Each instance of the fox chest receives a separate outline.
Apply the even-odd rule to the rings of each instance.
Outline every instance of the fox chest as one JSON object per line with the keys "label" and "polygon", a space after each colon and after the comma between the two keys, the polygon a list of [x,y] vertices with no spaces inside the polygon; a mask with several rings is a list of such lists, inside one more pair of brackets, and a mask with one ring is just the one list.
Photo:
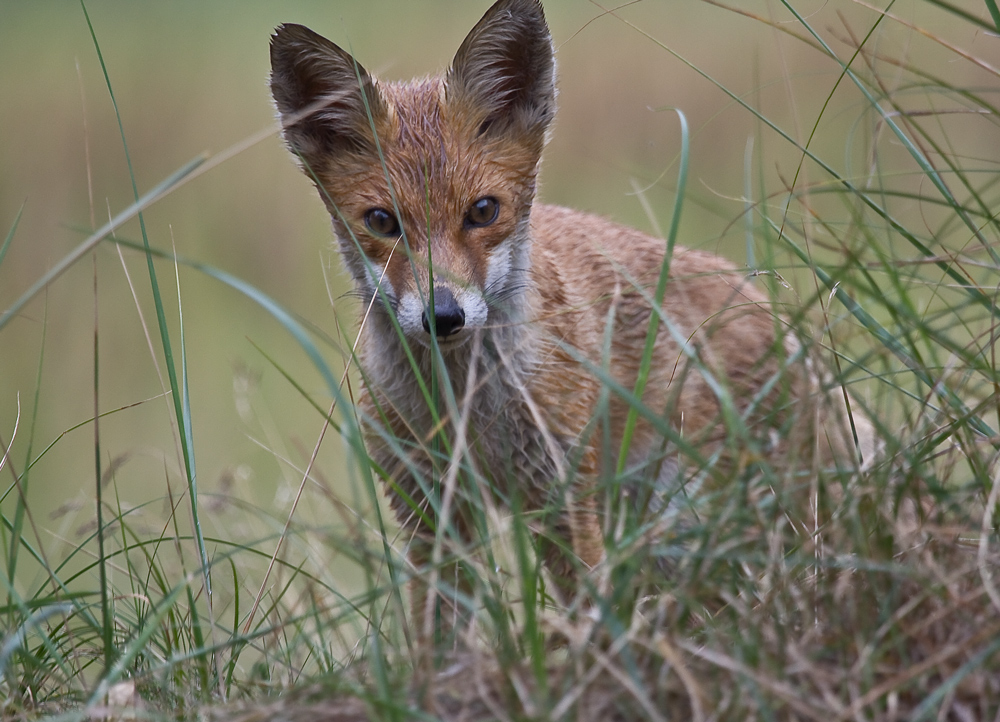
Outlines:
{"label": "fox chest", "polygon": [[455,478],[461,495],[481,493],[484,481],[497,497],[507,504],[514,502],[510,495],[521,494],[520,504],[530,508],[541,508],[561,486],[576,440],[548,426],[543,410],[527,400],[524,391],[494,379],[478,384],[471,392],[453,383],[452,402],[429,403],[418,389],[381,388],[367,393],[360,399],[366,443],[370,454],[407,496],[416,499],[423,498],[446,478]]}

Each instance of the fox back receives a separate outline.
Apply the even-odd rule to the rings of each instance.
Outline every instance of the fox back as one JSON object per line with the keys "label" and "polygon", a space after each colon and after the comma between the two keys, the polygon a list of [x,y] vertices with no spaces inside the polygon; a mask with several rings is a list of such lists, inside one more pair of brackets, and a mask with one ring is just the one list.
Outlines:
{"label": "fox back", "polygon": [[[856,454],[842,407],[824,401],[812,403],[818,383],[804,351],[762,293],[728,262],[712,254],[678,247],[668,260],[664,241],[585,213],[535,203],[538,166],[555,110],[555,66],[550,35],[538,0],[499,0],[470,32],[444,75],[405,83],[380,82],[340,47],[300,25],[282,25],[271,40],[272,88],[287,142],[330,211],[341,255],[363,302],[360,362],[368,390],[360,401],[370,455],[393,477],[391,501],[401,523],[416,532],[410,555],[424,562],[429,531],[418,510],[427,508],[432,478],[447,478],[458,462],[473,468],[502,499],[517,491],[529,509],[557,509],[547,523],[557,541],[544,552],[557,577],[565,579],[601,561],[604,546],[595,489],[602,472],[615,465],[631,409],[640,409],[624,467],[635,476],[669,483],[719,450],[730,470],[741,462],[728,449],[724,415],[731,409],[756,453],[782,465],[792,453],[853,466]],[[640,400],[633,397],[654,315],[652,361]],[[663,263],[670,262],[666,294],[659,309],[652,300]],[[461,534],[473,536],[473,526],[457,504],[452,517]],[[430,379],[436,368],[448,388],[431,399]],[[435,453],[430,440],[444,432],[448,454]]]}

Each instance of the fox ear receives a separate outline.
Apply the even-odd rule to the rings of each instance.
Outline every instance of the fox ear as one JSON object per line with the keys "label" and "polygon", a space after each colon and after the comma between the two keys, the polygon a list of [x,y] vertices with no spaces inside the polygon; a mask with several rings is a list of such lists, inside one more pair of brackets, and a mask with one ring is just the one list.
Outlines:
{"label": "fox ear", "polygon": [[372,78],[354,58],[335,44],[304,26],[286,23],[277,28],[270,42],[271,74],[271,91],[282,120],[284,137],[291,150],[300,155],[309,166],[315,167],[331,152],[374,150],[373,122],[384,115],[385,107]]}
{"label": "fox ear", "polygon": [[542,138],[555,113],[555,62],[551,37],[539,0],[499,0],[486,13],[465,39],[457,52],[447,76],[447,97],[450,102],[466,103],[483,108],[485,113],[479,127],[479,134],[500,133],[510,130],[535,134]]}

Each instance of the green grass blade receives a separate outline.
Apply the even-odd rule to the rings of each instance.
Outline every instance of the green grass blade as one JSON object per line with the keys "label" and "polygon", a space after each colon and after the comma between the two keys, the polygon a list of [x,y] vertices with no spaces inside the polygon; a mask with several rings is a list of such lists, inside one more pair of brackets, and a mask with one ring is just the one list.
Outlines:
{"label": "green grass blade", "polygon": [[39,415],[42,380],[48,325],[48,302],[44,307],[42,322],[41,337],[31,421],[28,434],[25,466],[16,485],[18,489],[17,505],[15,509],[10,551],[8,558],[8,579],[15,579],[19,549],[24,520],[27,510],[27,497],[29,485],[30,463],[37,420]]}
{"label": "green grass blade", "polygon": [[[969,285],[969,280],[946,261],[940,258],[900,222],[863,190],[837,172],[833,167],[810,149],[799,144],[791,135],[775,122],[753,107],[744,99],[686,58],[630,21],[618,17],[620,21],[654,43],[711,83],[736,103],[752,114],[760,121],[784,140],[803,153],[846,190],[857,198],[885,221],[896,232],[958,284],[963,291],[992,314],[996,314],[996,305],[991,297],[978,287]],[[950,200],[948,206],[955,207]],[[976,236],[980,235],[977,229]]]}
{"label": "green grass blade", "polygon": [[14,304],[0,314],[0,331],[35,296],[76,263],[99,243],[110,235],[118,228],[165,195],[207,160],[207,156],[203,154],[188,162],[89,236],[71,252],[65,256],[16,300]]}
{"label": "green grass blade", "polygon": [[[208,598],[211,603],[211,584],[209,560],[200,528],[197,523],[198,513],[197,479],[194,452],[189,431],[191,426],[190,409],[184,406],[170,339],[169,331],[152,256],[148,251],[149,243],[143,214],[139,209],[137,216],[146,252],[147,266],[164,356],[164,362],[167,370],[176,419],[181,432],[180,436],[182,453],[188,484],[189,500],[195,527],[195,534]],[[122,121],[117,102],[96,34],[84,1],[80,1],[114,110],[124,151],[134,198],[137,204],[140,198]]]}
{"label": "green grass blade", "polygon": [[[665,294],[683,206],[689,161],[690,140],[687,119],[682,110],[674,109],[678,116],[681,128],[681,151],[676,194],[671,222],[666,241],[666,248],[654,297],[654,308],[661,308]],[[651,368],[654,348],[660,325],[660,314],[651,313],[638,375],[633,393],[636,398],[642,398]],[[638,409],[630,407],[628,413],[618,456],[616,474],[620,475],[624,469],[633,434],[638,420]]]}
{"label": "green grass blade", "polygon": [[27,636],[30,631],[38,631],[48,641],[48,637],[42,629],[42,623],[53,616],[66,615],[74,611],[73,605],[66,603],[58,603],[35,610],[17,629],[10,630],[0,646],[0,678],[7,676],[9,663],[13,654],[25,645]]}
{"label": "green grass blade", "polygon": [[99,413],[99,388],[100,374],[99,353],[98,298],[97,293],[98,287],[97,266],[95,258],[94,265],[94,316],[93,363],[94,451],[96,512],[97,526],[96,537],[98,548],[98,557],[97,561],[100,590],[104,668],[105,672],[110,669],[114,661],[116,651],[114,643],[114,625],[113,614],[109,597],[107,570],[108,563],[105,546],[105,528],[103,518],[104,507],[103,498],[103,479],[101,453]]}
{"label": "green grass blade", "polygon": [[153,609],[142,622],[142,631],[121,651],[114,664],[106,673],[99,684],[95,688],[88,701],[87,707],[100,703],[112,685],[125,675],[135,660],[143,651],[155,633],[159,630],[160,624],[172,609],[181,595],[189,587],[193,575],[189,575],[173,588],[168,595],[158,602]]}
{"label": "green grass blade", "polygon": [[939,707],[947,696],[971,673],[984,671],[983,663],[1000,650],[1000,638],[985,646],[970,657],[964,664],[942,683],[915,709],[910,717],[911,722],[920,722],[924,720],[941,718]]}
{"label": "green grass blade", "polygon": [[146,246],[120,237],[111,240],[118,245],[169,260],[196,270],[236,290],[266,310],[295,340],[303,349],[321,375],[331,395],[340,398],[339,383],[317,347],[310,338],[305,328],[295,317],[272,298],[247,282],[227,272],[201,262],[186,258],[164,250]]}
{"label": "green grass blade", "polygon": [[299,382],[274,358],[269,354],[260,346],[251,339],[247,340],[261,355],[300,395],[309,404],[329,423],[331,427],[336,433],[341,434],[340,424],[322,407],[317,402]]}
{"label": "green grass blade", "polygon": [[[174,264],[177,299],[180,346],[181,380],[184,425],[182,432],[190,448],[194,448],[194,437],[191,422],[191,412],[186,350],[182,295],[180,285],[179,264]],[[205,647],[205,637],[202,627],[201,616],[198,612],[193,591],[188,585],[187,594],[189,602],[191,627],[196,650]],[[194,501],[196,488],[192,480],[188,493],[192,497],[191,510],[196,539],[203,540],[203,535],[198,506]],[[197,666],[203,689],[209,689],[209,663],[204,660]],[[203,564],[207,563],[207,557],[203,556]],[[211,588],[207,587],[210,595]],[[208,606],[211,614],[211,605]],[[210,577],[206,574],[206,580]]]}
{"label": "green grass blade", "polygon": [[19,208],[14,220],[2,246],[0,246],[0,264],[2,264],[7,251],[11,243],[22,215],[26,202],[23,202]]}
{"label": "green grass blade", "polygon": [[[83,421],[77,423],[61,432],[40,452],[26,466],[26,470],[30,470],[42,459],[67,435],[93,421],[93,418],[88,418]],[[134,408],[148,402],[162,397],[162,395],[159,395],[142,401],[136,402],[114,409],[109,410],[101,413],[100,418],[105,418],[123,411]],[[0,496],[0,503],[6,498],[7,491],[3,496]]]}
{"label": "green grass blade", "polygon": [[747,267],[753,270],[758,270],[758,265],[756,259],[753,214],[754,203],[753,198],[753,182],[752,177],[753,167],[752,163],[754,142],[753,136],[749,136],[744,150],[743,177],[744,194],[743,199],[744,213],[745,254]]}
{"label": "green grass blade", "polygon": [[981,29],[989,31],[1000,32],[1000,18],[995,12],[996,5],[994,0],[985,0],[987,6],[994,20],[994,25],[992,26],[971,12],[948,2],[945,0],[924,0],[927,2],[957,16],[966,22]]}
{"label": "green grass blade", "polygon": [[[983,236],[981,230],[970,218],[963,207],[953,195],[938,172],[923,153],[903,131],[888,112],[883,108],[856,74],[850,69],[850,65],[841,61],[839,57],[825,42],[800,13],[793,8],[788,0],[780,1],[821,45],[830,58],[840,65],[843,73],[849,77],[873,109],[880,114],[882,120],[904,146],[923,172],[946,200],[958,217],[963,221],[974,237],[978,238],[987,247],[989,243]],[[996,308],[992,301],[980,291],[980,296],[988,305],[992,313],[996,314]],[[968,280],[956,273],[954,278],[968,288]],[[883,12],[876,24],[885,16]],[[860,47],[851,58],[857,56]],[[946,264],[947,268],[953,270],[950,264]]]}
{"label": "green grass blade", "polygon": [[[781,232],[780,237],[799,258],[813,271],[822,282],[857,320],[904,364],[930,391],[939,396],[964,419],[968,420],[971,427],[988,439],[995,439],[995,433],[985,421],[971,411],[961,399],[946,385],[933,379],[926,368],[903,346],[897,338],[886,329],[866,310],[839,286],[826,271],[809,258],[807,253],[785,234]],[[779,228],[774,227],[775,232],[779,232]]]}
{"label": "green grass blade", "polygon": [[984,0],[993,21],[996,31],[1000,34],[1000,10],[994,0]]}

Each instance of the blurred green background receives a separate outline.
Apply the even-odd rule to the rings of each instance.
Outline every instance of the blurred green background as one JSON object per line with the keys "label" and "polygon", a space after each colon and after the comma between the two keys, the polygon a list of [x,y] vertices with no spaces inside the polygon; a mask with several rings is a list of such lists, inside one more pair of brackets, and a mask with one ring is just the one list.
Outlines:
{"label": "blurred green background", "polygon": [[[802,32],[778,2],[738,2],[741,10],[774,20],[773,26],[707,3],[646,0],[620,8],[615,18],[585,0],[548,0],[545,8],[558,49],[561,106],[542,172],[541,199],[600,213],[650,231],[669,225],[681,135],[673,106],[684,110],[692,130],[691,169],[680,242],[744,260],[744,171],[748,139],[754,138],[753,192],[778,191],[794,177],[800,154],[696,71],[644,35],[648,34],[751,103],[795,138],[805,139],[840,73],[839,66],[783,31]],[[87,5],[116,96],[140,194],[201,152],[221,153],[276,125],[267,83],[269,34],[279,22],[301,22],[351,50],[370,71],[385,78],[406,78],[443,69],[488,2],[374,0],[231,2],[89,0]],[[12,478],[49,446],[27,477],[30,508],[48,554],[77,543],[94,516],[94,439],[90,420],[94,414],[95,267],[101,413],[123,409],[100,420],[103,466],[113,470],[112,502],[128,508],[184,490],[167,404],[157,374],[117,248],[107,241],[67,272],[0,331],[0,438],[13,448],[0,485],[8,494],[0,509],[10,515]],[[80,4],[66,0],[0,1],[0,240],[24,211],[0,270],[0,310],[8,307],[52,265],[132,200],[130,180],[112,104]],[[197,464],[207,535],[225,535],[250,518],[212,499],[219,491],[284,517],[322,426],[322,418],[253,345],[261,347],[325,407],[330,401],[321,378],[294,339],[259,306],[203,273],[181,266],[179,272]],[[328,216],[274,132],[177,189],[145,213],[150,244],[233,273],[337,339],[339,319],[347,334],[354,333],[356,310],[332,247]],[[854,87],[845,81],[823,118],[815,150],[847,176],[863,175],[877,126]],[[913,59],[966,87],[996,83],[996,77],[968,63],[953,66],[954,55],[902,23],[886,21],[870,43],[885,53]],[[845,41],[867,34],[877,15],[859,3],[819,0],[794,3],[812,24]],[[902,2],[893,11],[989,58],[997,59],[997,40],[923,2]],[[331,433],[317,462],[317,487],[363,509],[341,442]],[[122,256],[163,367],[144,256],[124,248]],[[180,341],[173,266],[156,263],[176,347]],[[979,158],[983,152],[973,119],[966,133],[950,133],[954,153]],[[296,515],[303,522],[334,523],[332,504],[306,503]],[[136,517],[158,530],[166,517],[158,501]],[[344,368],[341,350],[321,345],[336,373]],[[137,221],[116,231],[123,238],[141,240]],[[799,181],[825,179],[808,163]],[[968,11],[986,17],[982,2],[963,2]],[[907,160],[888,139],[882,153]],[[885,64],[882,77],[891,82],[897,70]],[[835,48],[846,59],[852,50],[845,42]]]}

